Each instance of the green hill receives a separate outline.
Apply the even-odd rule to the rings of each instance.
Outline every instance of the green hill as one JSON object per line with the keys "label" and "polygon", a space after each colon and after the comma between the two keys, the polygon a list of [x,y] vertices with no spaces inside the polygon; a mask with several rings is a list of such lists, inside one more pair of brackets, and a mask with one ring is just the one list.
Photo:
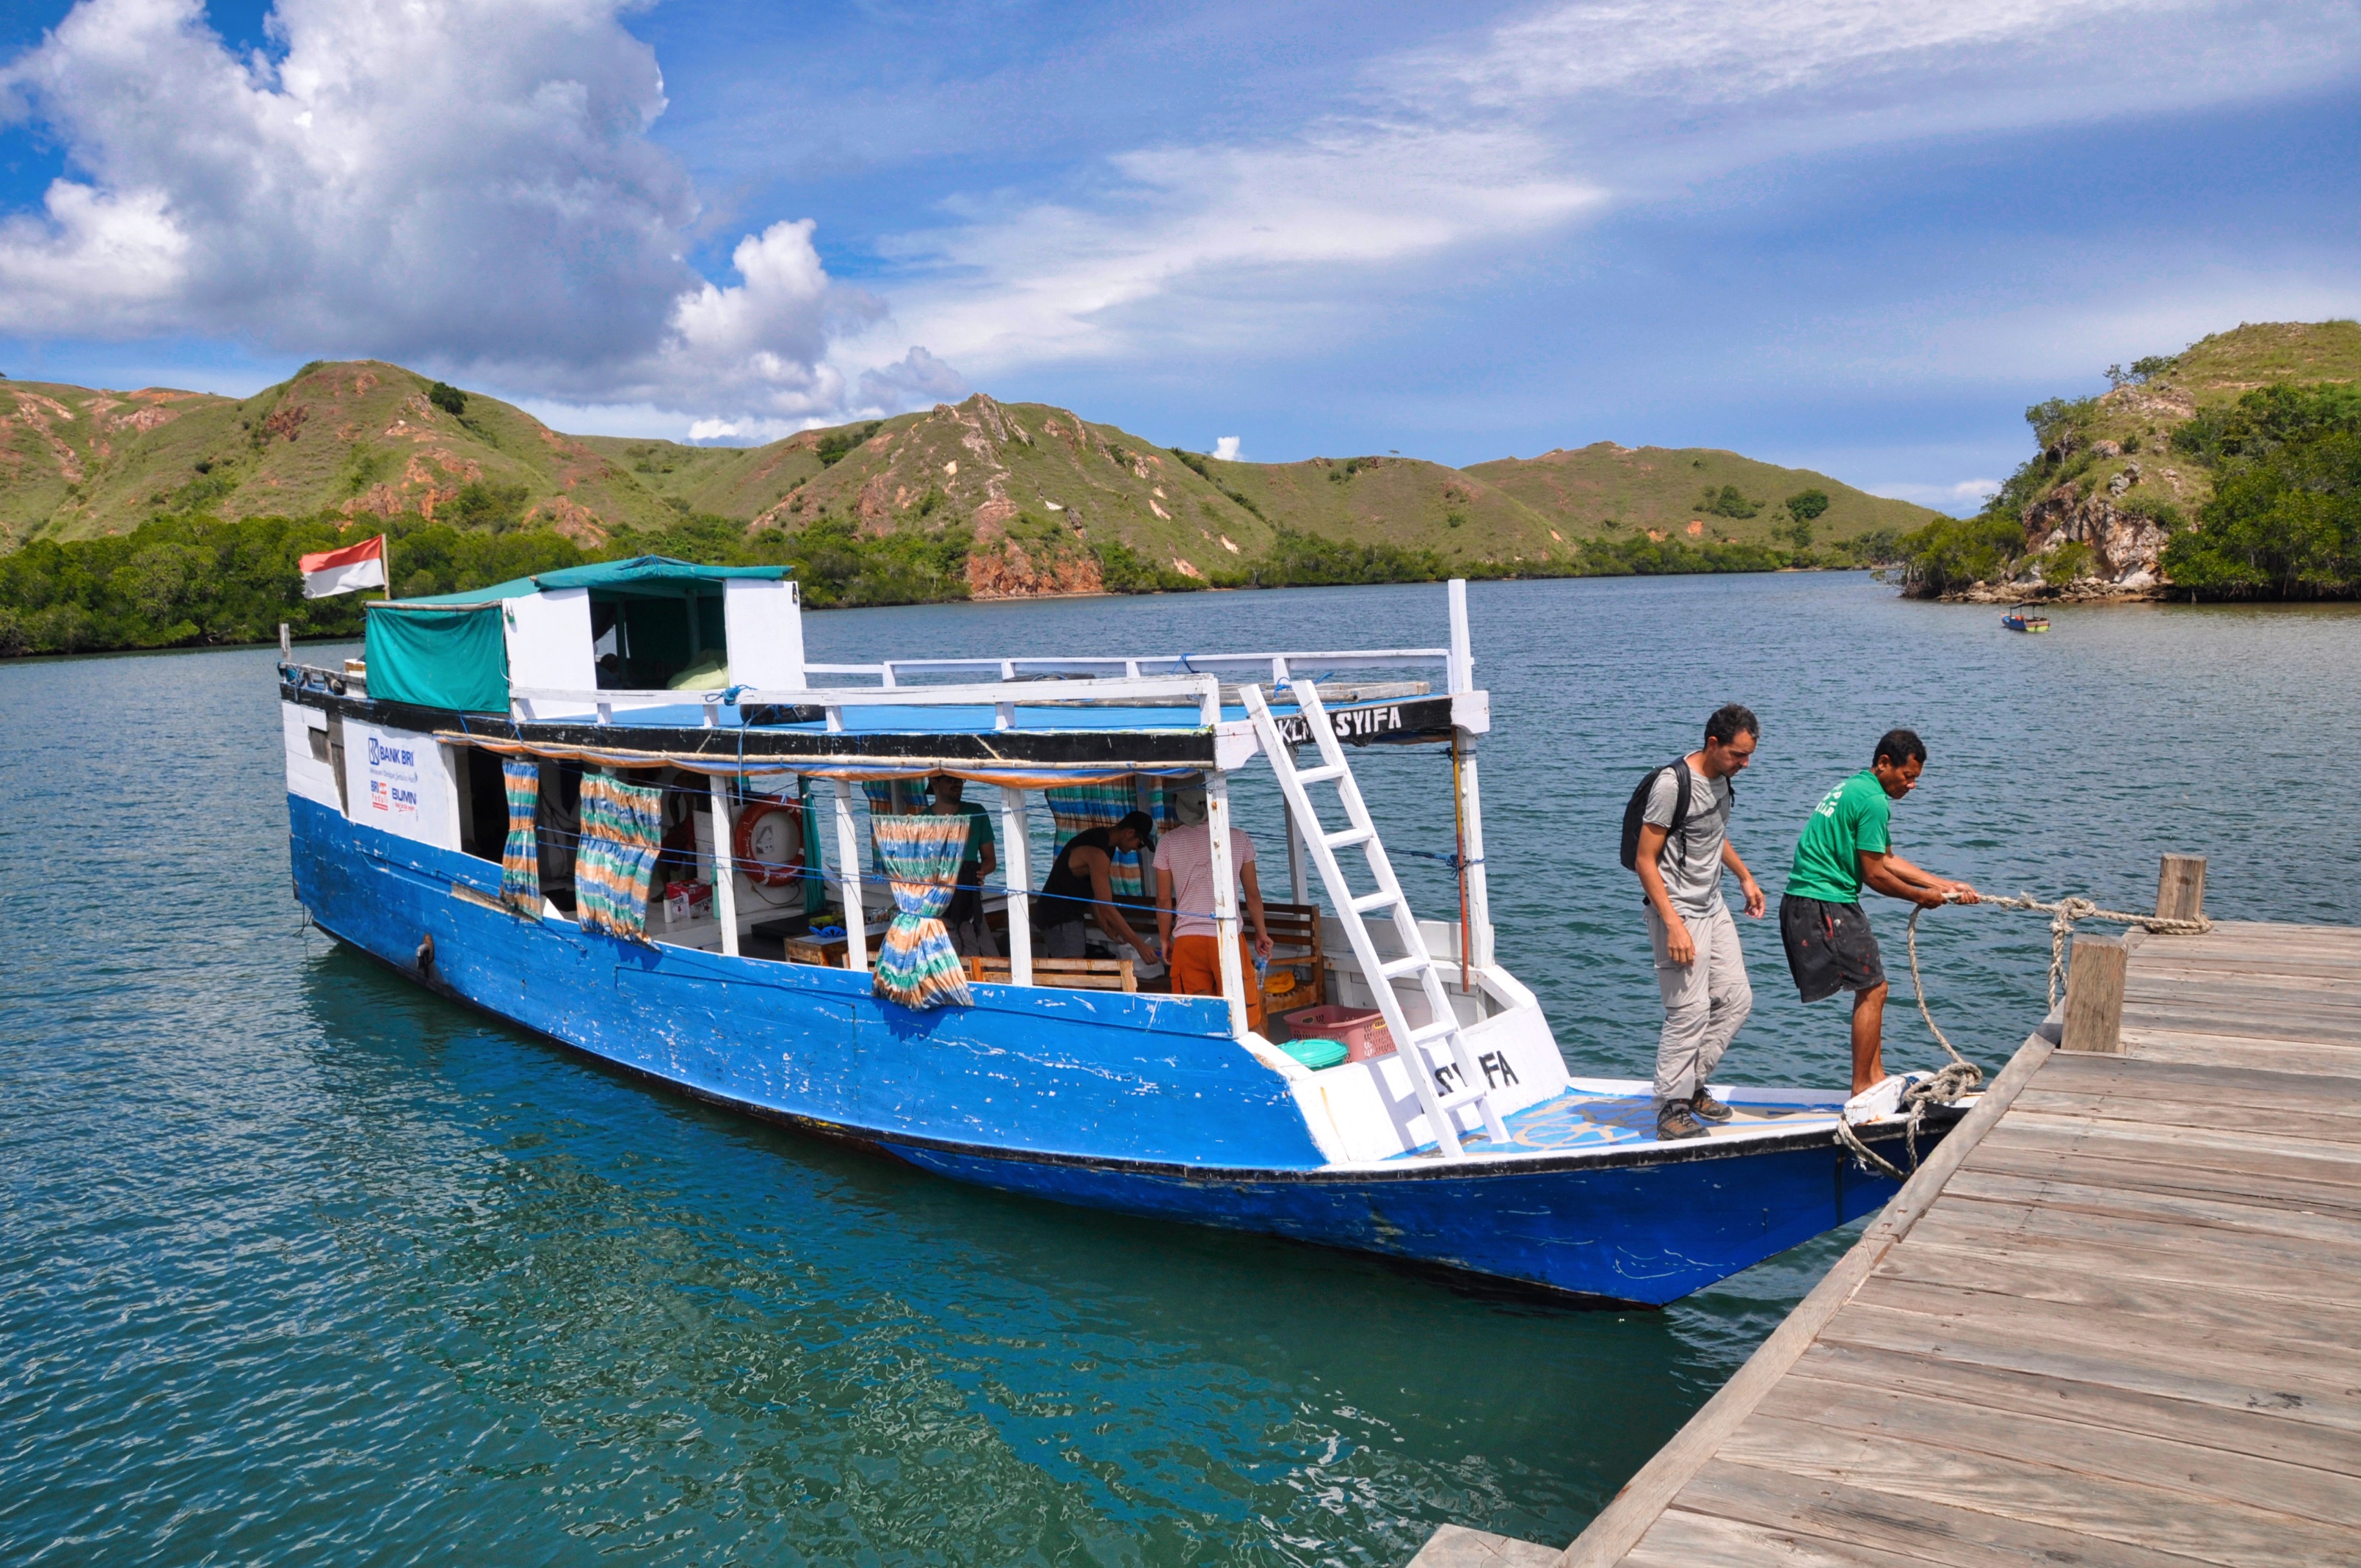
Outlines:
{"label": "green hill", "polygon": [[291,380],[243,400],[156,389],[121,394],[46,383],[0,382],[0,535],[12,544],[32,538],[76,539],[125,532],[155,514],[197,512],[221,517],[338,515],[348,519],[448,516],[472,524],[541,522],[585,543],[599,543],[612,528],[659,525],[670,510],[630,474],[581,441],[556,433],[514,406],[476,394],[446,399],[459,408],[440,407],[430,396],[436,383],[394,365],[365,361],[309,366]]}
{"label": "green hill", "polygon": [[2037,447],[1975,518],[1936,522],[1908,537],[1904,554],[1908,584],[1922,595],[2015,599],[2068,593],[2086,597],[2177,592],[2275,597],[2345,595],[2361,589],[2361,477],[2340,444],[2361,444],[2361,323],[2334,321],[2315,323],[2249,323],[2109,372],[2111,389],[2090,399],[2051,399],[2025,411]]}
{"label": "green hill", "polygon": [[988,397],[740,449],[558,433],[516,407],[379,361],[309,365],[289,381],[243,400],[160,389],[115,393],[47,383],[0,383],[0,653],[253,639],[283,619],[302,633],[340,635],[355,619],[348,602],[297,600],[296,555],[383,531],[391,537],[394,588],[408,595],[457,589],[588,558],[642,553],[795,565],[813,606],[1496,576],[1743,570],[1857,562],[1934,512],[1721,452],[1630,450],[1609,444],[1459,469],[1391,455],[1253,465],[1168,447],[1047,404],[1003,404]]}

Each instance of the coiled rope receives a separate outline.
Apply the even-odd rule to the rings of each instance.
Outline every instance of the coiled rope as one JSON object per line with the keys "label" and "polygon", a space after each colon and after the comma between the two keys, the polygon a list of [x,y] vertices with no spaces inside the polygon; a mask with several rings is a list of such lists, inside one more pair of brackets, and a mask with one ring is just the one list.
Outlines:
{"label": "coiled rope", "polygon": [[[1980,894],[1978,905],[2050,914],[2052,949],[2048,992],[2049,1010],[2056,1011],[2064,978],[2070,942],[2078,921],[2090,918],[2169,935],[2202,935],[2213,929],[2212,922],[2202,916],[2191,919],[2103,909],[2089,899],[2072,895],[2045,903],[2028,893],[2018,895]],[[1982,1070],[1961,1055],[1931,1015],[1920,970],[1917,944],[1919,919],[1927,906],[1914,907],[1906,927],[1906,945],[1916,1003],[1927,1028],[1952,1061],[1905,1091],[1901,1103],[1910,1112],[1905,1135],[1912,1169],[1917,1167],[1916,1140],[1928,1104],[1952,1102],[1982,1084]],[[1839,1139],[1865,1164],[1898,1181],[1906,1174],[1870,1148],[1840,1114],[1838,1125]]]}

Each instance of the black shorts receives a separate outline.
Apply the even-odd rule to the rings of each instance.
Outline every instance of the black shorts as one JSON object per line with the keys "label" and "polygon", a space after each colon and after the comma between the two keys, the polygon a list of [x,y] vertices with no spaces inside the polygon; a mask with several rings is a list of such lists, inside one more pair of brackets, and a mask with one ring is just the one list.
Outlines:
{"label": "black shorts", "polygon": [[1859,904],[1839,904],[1785,894],[1780,902],[1780,926],[1784,948],[1802,1001],[1812,1003],[1845,990],[1861,991],[1885,982],[1880,952],[1867,916]]}

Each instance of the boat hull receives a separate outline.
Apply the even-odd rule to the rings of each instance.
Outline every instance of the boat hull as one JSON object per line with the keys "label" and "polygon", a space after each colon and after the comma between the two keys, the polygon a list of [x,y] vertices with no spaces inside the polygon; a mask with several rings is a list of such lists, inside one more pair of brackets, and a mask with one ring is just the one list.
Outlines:
{"label": "boat hull", "polygon": [[[1149,1218],[1227,1227],[1502,1278],[1562,1296],[1646,1304],[1669,1302],[1881,1205],[1895,1189],[1834,1146],[1828,1128],[1455,1164],[1415,1157],[1339,1167],[1322,1154],[1285,1080],[1232,1041],[1218,1000],[978,986],[978,1005],[918,1014],[872,996],[865,974],[617,941],[560,921],[522,919],[496,905],[497,865],[349,823],[335,810],[291,794],[291,850],[297,896],[324,929],[430,987],[591,1055],[710,1101],[870,1146],[929,1172],[1015,1193]],[[1872,1138],[1902,1162],[1899,1129],[1876,1129]]]}

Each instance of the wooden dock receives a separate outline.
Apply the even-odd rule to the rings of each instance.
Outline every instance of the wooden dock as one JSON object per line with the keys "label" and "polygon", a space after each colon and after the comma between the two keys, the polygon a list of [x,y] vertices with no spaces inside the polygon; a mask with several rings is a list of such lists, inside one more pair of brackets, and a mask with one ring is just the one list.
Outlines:
{"label": "wooden dock", "polygon": [[2037,1034],[1859,1242],[1730,1382],[1564,1551],[1447,1527],[1420,1554],[1414,1567],[1710,1568],[1720,1564],[1976,1565],[2361,1564],[2361,929],[2227,923],[2202,936],[2136,938],[2107,948],[2078,940],[2064,1048]]}

